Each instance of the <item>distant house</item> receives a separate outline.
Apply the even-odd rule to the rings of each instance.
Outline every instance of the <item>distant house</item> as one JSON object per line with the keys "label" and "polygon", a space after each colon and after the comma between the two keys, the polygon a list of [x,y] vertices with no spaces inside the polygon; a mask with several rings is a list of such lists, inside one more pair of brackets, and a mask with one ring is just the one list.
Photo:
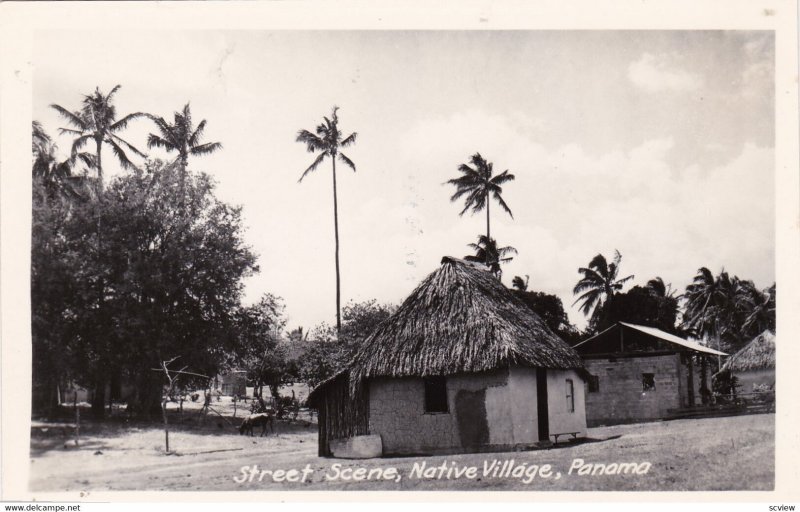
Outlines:
{"label": "distant house", "polygon": [[722,371],[728,370],[738,379],[738,383],[741,387],[740,391],[745,393],[753,391],[756,386],[766,385],[774,389],[776,360],[775,353],[775,334],[767,329],[735,354],[729,357],[722,367]]}
{"label": "distant house", "polygon": [[246,371],[242,370],[231,370],[218,376],[218,388],[223,396],[240,396],[244,397],[246,394]]}
{"label": "distant house", "polygon": [[554,334],[536,314],[517,299],[485,266],[445,256],[438,270],[429,275],[391,316],[368,337],[347,369],[312,390],[308,401],[319,410],[319,455],[331,456],[331,443],[366,434],[380,437],[383,455],[460,453],[532,447],[543,441],[550,442],[556,435],[585,436],[583,365],[577,353]]}
{"label": "distant house", "polygon": [[[587,382],[586,405],[587,425],[592,426],[654,420],[668,418],[670,411],[701,404],[700,369],[694,360],[698,357],[713,358],[713,368],[717,368],[717,358],[727,354],[654,328],[620,322],[573,347],[581,356],[589,375]],[[707,385],[710,389],[712,370],[707,373]]]}

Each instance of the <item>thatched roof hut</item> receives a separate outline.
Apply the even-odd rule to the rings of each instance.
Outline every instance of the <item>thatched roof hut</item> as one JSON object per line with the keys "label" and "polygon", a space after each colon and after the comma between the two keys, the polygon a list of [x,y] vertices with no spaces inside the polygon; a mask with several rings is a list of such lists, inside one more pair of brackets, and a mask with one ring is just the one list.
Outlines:
{"label": "thatched roof hut", "polygon": [[445,375],[467,372],[480,372],[511,365],[564,369],[583,368],[579,355],[548,328],[542,319],[518,299],[484,265],[444,256],[441,266],[427,277],[411,294],[394,314],[377,328],[356,354],[351,369],[351,379],[355,381],[368,377],[387,376],[391,377]]}
{"label": "thatched roof hut", "polygon": [[[439,268],[432,273],[412,292],[395,313],[377,327],[356,352],[348,369],[319,385],[309,396],[309,402],[318,406],[321,412],[320,434],[321,453],[327,453],[327,439],[378,432],[384,439],[384,446],[395,442],[394,452],[413,450],[407,440],[399,438],[392,422],[413,421],[422,424],[432,421],[429,410],[423,408],[423,384],[436,387],[431,378],[447,379],[445,400],[447,409],[455,419],[437,427],[444,440],[437,445],[413,448],[426,452],[454,442],[448,435],[465,435],[459,424],[455,395],[462,389],[488,389],[481,379],[494,379],[492,386],[511,389],[520,394],[501,399],[488,392],[492,398],[476,398],[476,408],[486,407],[489,415],[519,400],[531,401],[536,409],[537,377],[542,401],[546,402],[547,386],[543,379],[550,378],[552,387],[569,385],[574,391],[550,390],[554,397],[570,396],[572,411],[579,410],[573,431],[585,431],[585,419],[582,413],[582,385],[576,386],[583,374],[583,363],[578,353],[549,329],[541,318],[514,295],[483,265],[445,256]],[[519,439],[538,440],[529,423],[537,417],[537,411],[529,411],[529,418],[520,421],[529,430],[511,437],[493,436],[503,444],[523,444]],[[385,410],[381,396],[405,396],[407,411]],[[502,427],[496,421],[483,417],[488,429],[498,433]],[[538,414],[546,424],[547,409],[544,405]],[[480,442],[463,438],[460,442],[465,446]],[[546,425],[540,428],[544,440],[548,438]],[[557,372],[546,377],[546,368]]]}
{"label": "thatched roof hut", "polygon": [[729,358],[722,367],[722,371],[727,370],[734,372],[744,372],[754,370],[761,370],[774,369],[776,364],[775,349],[775,334],[768,330],[766,330]]}

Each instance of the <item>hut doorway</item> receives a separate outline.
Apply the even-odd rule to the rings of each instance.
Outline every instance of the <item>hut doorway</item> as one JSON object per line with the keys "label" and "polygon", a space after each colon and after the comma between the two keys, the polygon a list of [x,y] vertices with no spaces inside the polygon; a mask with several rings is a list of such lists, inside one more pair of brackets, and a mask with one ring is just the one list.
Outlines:
{"label": "hut doorway", "polygon": [[460,390],[457,394],[455,401],[457,420],[461,447],[471,451],[489,443],[489,432],[485,402],[485,389],[477,391]]}
{"label": "hut doorway", "polygon": [[549,441],[548,395],[547,384],[547,372],[545,368],[539,368],[536,369],[537,404],[538,433],[540,441]]}

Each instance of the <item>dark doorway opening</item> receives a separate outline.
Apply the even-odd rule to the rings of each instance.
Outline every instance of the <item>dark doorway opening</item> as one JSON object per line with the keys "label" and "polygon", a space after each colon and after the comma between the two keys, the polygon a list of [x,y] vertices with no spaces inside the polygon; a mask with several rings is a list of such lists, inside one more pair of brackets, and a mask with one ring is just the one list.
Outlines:
{"label": "dark doorway opening", "polygon": [[539,441],[545,441],[549,440],[549,426],[547,390],[547,374],[545,368],[536,368],[537,400],[537,410]]}

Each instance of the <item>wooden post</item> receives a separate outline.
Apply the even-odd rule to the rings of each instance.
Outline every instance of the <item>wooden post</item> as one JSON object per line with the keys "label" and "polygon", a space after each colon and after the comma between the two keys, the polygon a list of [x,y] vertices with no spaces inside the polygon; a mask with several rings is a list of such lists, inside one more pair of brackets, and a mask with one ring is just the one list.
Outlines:
{"label": "wooden post", "polygon": [[74,399],[73,401],[76,418],[75,439],[75,443],[77,447],[79,445],[80,431],[80,410],[77,406],[77,390],[74,390]]}
{"label": "wooden post", "polygon": [[168,395],[162,398],[162,414],[165,432],[165,441],[166,453],[168,454],[170,453],[169,442],[169,431],[167,415],[166,409],[167,399]]}
{"label": "wooden post", "polygon": [[[169,431],[167,411],[166,407],[168,401],[174,390],[177,383],[177,379],[184,374],[208,378],[207,376],[185,371],[186,367],[176,371],[169,370],[168,365],[177,359],[179,355],[167,361],[162,361],[160,369],[150,369],[156,371],[163,371],[167,379],[168,385],[165,394],[162,395],[161,407],[165,433],[165,444],[166,454],[170,454],[169,439]],[[162,387],[162,393],[164,392]]]}
{"label": "wooden post", "polygon": [[688,356],[688,385],[689,389],[688,394],[688,404],[691,408],[695,406],[694,383],[694,377],[693,354],[689,353]]}

